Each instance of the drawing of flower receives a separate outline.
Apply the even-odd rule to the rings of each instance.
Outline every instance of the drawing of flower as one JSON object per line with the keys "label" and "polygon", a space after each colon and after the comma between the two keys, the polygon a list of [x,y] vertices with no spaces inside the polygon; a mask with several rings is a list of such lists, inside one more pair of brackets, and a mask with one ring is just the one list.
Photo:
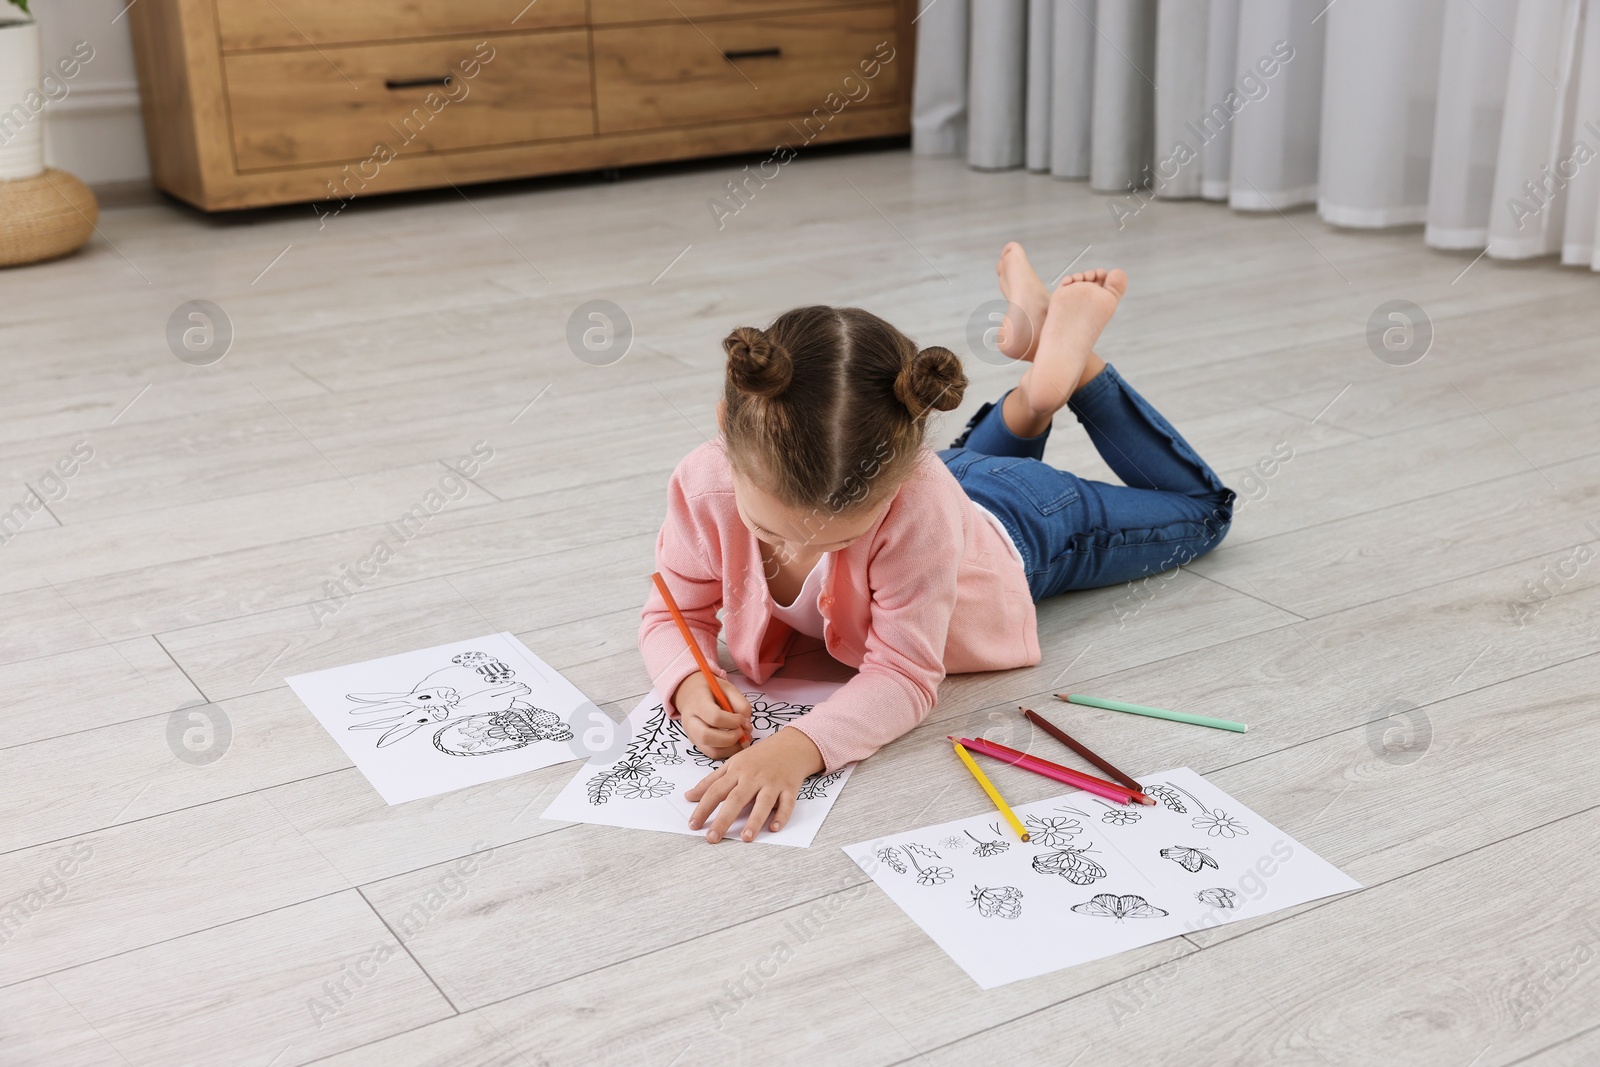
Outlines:
{"label": "drawing of flower", "polygon": [[598,805],[606,803],[614,792],[619,791],[624,784],[657,777],[655,769],[653,765],[638,758],[633,758],[616,763],[607,771],[603,771],[592,777],[587,784],[588,799],[591,804]]}
{"label": "drawing of flower", "polygon": [[622,796],[629,799],[656,799],[667,795],[672,792],[672,786],[659,776],[647,779],[624,781],[618,785],[617,792]]}
{"label": "drawing of flower", "polygon": [[1149,787],[1144,791],[1150,796],[1156,799],[1169,809],[1179,813],[1185,813],[1187,809],[1179,797],[1175,788],[1165,784],[1158,784]]}
{"label": "drawing of flower", "polygon": [[1029,815],[1025,820],[1031,840],[1046,847],[1057,847],[1065,844],[1083,831],[1079,820],[1061,816],[1040,817]]}
{"label": "drawing of flower", "polygon": [[1205,829],[1209,836],[1233,839],[1236,835],[1248,835],[1249,831],[1236,820],[1228,816],[1223,810],[1209,811],[1206,816],[1197,816],[1192,823],[1193,829]]}
{"label": "drawing of flower", "polygon": [[912,864],[917,870],[917,880],[920,885],[929,886],[941,884],[952,879],[954,875],[952,868],[930,864],[926,868],[918,863],[916,857],[919,853],[925,856],[931,855],[937,860],[937,854],[923,846],[911,844],[903,847],[902,851],[910,858]]}
{"label": "drawing of flower", "polygon": [[1101,815],[1102,822],[1113,825],[1125,825],[1138,822],[1141,816],[1139,812],[1129,809],[1109,809]]}
{"label": "drawing of flower", "polygon": [[1236,836],[1248,836],[1249,829],[1220,809],[1214,810],[1208,808],[1191,793],[1168,782],[1145,790],[1147,794],[1157,798],[1176,812],[1184,813],[1188,810],[1174,796],[1174,792],[1182,792],[1205,814],[1195,817],[1192,823],[1193,829],[1206,830],[1209,836],[1232,838]]}
{"label": "drawing of flower", "polygon": [[1007,886],[984,888],[974,886],[971,897],[971,906],[977,906],[980,916],[987,917],[997,916],[1008,919],[1015,919],[1020,916],[1022,893],[1017,887]]}
{"label": "drawing of flower", "polygon": [[844,771],[837,771],[828,775],[815,774],[805,779],[797,793],[797,799],[802,800],[827,798],[828,789],[843,775]]}
{"label": "drawing of flower", "polygon": [[940,840],[939,844],[947,850],[953,851],[964,845],[959,836],[952,835]]}
{"label": "drawing of flower", "polygon": [[[969,832],[962,831],[977,844],[972,854],[981,858],[987,858],[1004,853],[1009,849],[1010,843],[1003,839],[985,841],[976,837]],[[990,828],[997,838],[1001,838],[1001,832],[997,821]]]}
{"label": "drawing of flower", "polygon": [[640,779],[654,776],[655,770],[651,764],[635,760],[620,762],[613,767],[610,773],[611,777],[620,780]]}
{"label": "drawing of flower", "polygon": [[795,719],[812,710],[813,705],[801,705],[770,698],[761,693],[744,694],[750,702],[752,713],[752,725],[758,736],[776,731]]}
{"label": "drawing of flower", "polygon": [[645,724],[627,745],[626,754],[629,761],[654,760],[664,764],[675,765],[684,762],[679,749],[679,741],[688,742],[677,720],[668,718],[662,705],[657,705]]}

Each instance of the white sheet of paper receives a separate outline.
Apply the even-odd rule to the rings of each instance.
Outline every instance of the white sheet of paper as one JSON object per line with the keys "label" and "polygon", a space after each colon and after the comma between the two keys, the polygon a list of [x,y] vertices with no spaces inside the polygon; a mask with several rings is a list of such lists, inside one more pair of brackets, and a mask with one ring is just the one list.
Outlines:
{"label": "white sheet of paper", "polygon": [[[695,805],[683,799],[683,793],[722,763],[705,756],[689,742],[676,721],[666,718],[660,696],[652,691],[619,726],[612,740],[575,777],[542,815],[545,819],[588,823],[701,836],[706,831],[689,829],[687,823]],[[730,678],[751,702],[756,743],[805,713],[840,687],[838,683],[776,678],[759,687],[737,673]],[[754,839],[758,842],[808,847],[854,768],[853,763],[830,775],[815,775],[805,781],[789,821],[777,832],[763,831]],[[730,828],[727,837],[735,837],[745,825],[743,815]],[[581,723],[582,743],[601,749]]]}
{"label": "white sheet of paper", "polygon": [[1139,777],[1158,807],[1112,805],[1080,790],[1013,809],[1030,831],[1031,842],[1021,842],[996,811],[844,847],[846,852],[981,988],[988,989],[1223,923],[1259,916],[1326,896],[1361,888],[1355,881],[1188,768]]}
{"label": "white sheet of paper", "polygon": [[579,690],[509,633],[501,633],[286,678],[287,683],[389,805],[444,793],[588,756],[575,742],[570,725],[579,709],[595,707]]}

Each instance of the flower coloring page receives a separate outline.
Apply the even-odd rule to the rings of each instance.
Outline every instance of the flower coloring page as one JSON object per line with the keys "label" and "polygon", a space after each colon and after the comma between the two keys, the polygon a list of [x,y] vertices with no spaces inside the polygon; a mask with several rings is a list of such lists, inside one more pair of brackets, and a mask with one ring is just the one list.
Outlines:
{"label": "flower coloring page", "polygon": [[[705,830],[689,830],[687,823],[695,806],[682,795],[722,763],[696,749],[677,721],[669,716],[660,697],[652,691],[612,733],[609,722],[578,730],[592,757],[542,815],[547,819],[598,824],[702,836]],[[774,678],[759,687],[737,674],[730,677],[751,703],[755,743],[796,722],[839,687],[837,683]],[[851,773],[852,764],[829,774],[814,774],[801,785],[792,814],[782,831],[759,833],[756,842],[808,847]],[[743,827],[743,819],[736,820],[726,836],[734,839]]]}

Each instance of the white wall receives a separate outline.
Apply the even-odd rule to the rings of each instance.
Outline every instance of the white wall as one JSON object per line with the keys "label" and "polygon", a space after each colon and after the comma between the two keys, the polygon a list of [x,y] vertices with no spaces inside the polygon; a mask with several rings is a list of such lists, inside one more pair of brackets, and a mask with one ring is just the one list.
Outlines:
{"label": "white wall", "polygon": [[123,0],[34,0],[30,5],[40,25],[44,68],[49,71],[60,58],[71,55],[76,42],[87,40],[95,55],[68,84],[69,95],[45,108],[46,162],[73,173],[92,185],[148,179],[149,169],[139,105],[137,78]]}

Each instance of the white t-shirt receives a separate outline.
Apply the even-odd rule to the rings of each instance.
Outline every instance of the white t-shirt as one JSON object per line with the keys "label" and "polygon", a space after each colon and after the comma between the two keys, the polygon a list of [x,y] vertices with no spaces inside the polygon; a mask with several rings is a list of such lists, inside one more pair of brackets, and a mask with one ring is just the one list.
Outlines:
{"label": "white t-shirt", "polygon": [[781,619],[798,632],[820,639],[824,638],[824,621],[818,606],[818,600],[823,584],[826,570],[831,564],[833,553],[824,553],[808,574],[799,593],[792,604],[787,606],[780,604],[769,594],[772,615]]}
{"label": "white t-shirt", "polygon": [[981,516],[999,532],[1012,556],[1019,564],[1023,562],[1020,552],[1005,527],[995,515],[976,501],[972,501],[974,507]]}

